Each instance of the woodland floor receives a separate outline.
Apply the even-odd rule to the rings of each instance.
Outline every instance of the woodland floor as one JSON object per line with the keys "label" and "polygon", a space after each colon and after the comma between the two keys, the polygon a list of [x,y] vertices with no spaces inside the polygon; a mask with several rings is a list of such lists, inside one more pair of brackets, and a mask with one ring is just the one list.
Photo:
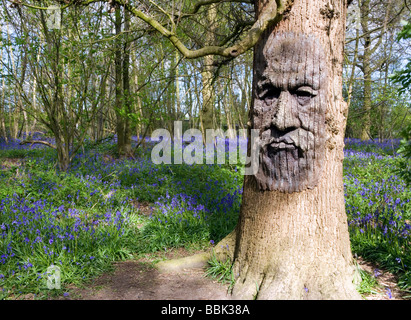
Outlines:
{"label": "woodland floor", "polygon": [[[185,257],[198,253],[181,249],[175,249],[163,254],[163,256],[116,262],[112,272],[105,273],[82,286],[69,286],[69,296],[50,297],[49,300],[231,300],[227,286],[205,275],[204,269],[198,268],[183,269],[183,271],[177,273],[173,272],[168,273],[160,272],[154,267],[152,261],[160,258],[172,259]],[[396,276],[381,269],[377,266],[358,257],[357,262],[362,269],[372,274],[377,268],[380,273],[378,277],[379,288],[375,288],[375,293],[363,296],[367,300],[411,300],[411,293],[402,291],[398,288]],[[149,203],[136,203],[142,214],[149,214]],[[7,166],[14,165],[20,165],[20,159],[8,159],[3,165]],[[34,294],[22,295],[19,299],[30,300],[34,299]],[[386,291],[390,291],[390,296]]]}
{"label": "woodland floor", "polygon": [[[81,287],[71,287],[69,295],[66,297],[61,296],[53,299],[88,300],[230,300],[230,296],[228,293],[228,285],[224,285],[213,279],[205,276],[204,270],[200,268],[185,269],[178,273],[162,273],[152,266],[149,260],[144,259],[138,260],[130,260],[115,263],[113,272],[103,274],[91,282]],[[365,296],[365,300],[411,300],[408,296],[397,287],[396,277],[390,273],[378,268],[381,274],[378,277],[380,287],[375,289],[376,293]],[[167,253],[167,259],[178,258],[194,254],[181,249]],[[357,262],[361,268],[371,273],[378,267],[359,258],[358,257]],[[386,292],[390,289],[391,297]]]}

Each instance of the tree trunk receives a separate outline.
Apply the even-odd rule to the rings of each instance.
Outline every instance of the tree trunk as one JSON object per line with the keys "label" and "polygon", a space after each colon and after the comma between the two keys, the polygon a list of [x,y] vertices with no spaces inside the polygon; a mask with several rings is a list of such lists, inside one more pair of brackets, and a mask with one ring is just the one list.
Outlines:
{"label": "tree trunk", "polygon": [[[202,107],[200,112],[201,126],[201,130],[203,135],[203,139],[205,139],[205,133],[207,129],[213,129],[213,118],[215,97],[212,83],[213,81],[213,66],[215,59],[213,55],[209,55],[204,57],[204,68],[202,72]],[[216,30],[215,22],[217,14],[217,10],[215,5],[210,5],[207,12],[207,17],[206,21],[208,25],[208,28],[206,37],[208,43],[213,43],[215,38],[215,28]]]}
{"label": "tree trunk", "polygon": [[202,73],[202,82],[203,86],[202,91],[202,98],[201,119],[201,125],[203,134],[205,137],[205,129],[213,129],[213,122],[214,100],[214,94],[212,84],[213,77],[212,66],[214,60],[213,56],[205,56],[204,59],[204,70]]}
{"label": "tree trunk", "polygon": [[33,77],[33,83],[32,104],[33,114],[35,114],[34,118],[33,116],[33,121],[31,125],[30,134],[31,137],[34,133],[36,129],[37,120],[36,116],[37,110],[37,99],[36,95],[37,85],[36,79],[37,78]]}
{"label": "tree trunk", "polygon": [[[11,116],[10,117],[10,131],[12,139],[16,140],[19,134],[18,132],[19,120],[20,119],[19,114],[19,108],[21,112],[21,97],[19,93],[21,91],[19,86],[17,86],[17,90],[14,93],[14,99],[15,105],[13,109],[13,112],[9,112],[13,115]],[[14,58],[13,47],[11,46],[9,47],[12,66],[12,72],[16,81],[18,81],[18,74]],[[9,42],[11,42],[11,40],[9,27],[7,24],[7,34]]]}
{"label": "tree trunk", "polygon": [[363,102],[363,117],[360,140],[366,140],[370,139],[371,121],[371,103],[372,105],[371,96],[371,75],[372,71],[371,66],[371,36],[368,29],[368,19],[370,3],[370,0],[364,0],[360,7],[361,17],[362,32],[365,34],[364,39],[363,66],[364,79],[363,82],[364,89]]}
{"label": "tree trunk", "polygon": [[[5,103],[5,89],[3,89],[2,92],[0,102],[0,129],[4,138],[6,143],[8,143],[8,136],[5,123],[5,107],[4,109]],[[3,76],[2,83],[2,87],[5,88],[6,88],[5,83],[5,79]]]}
{"label": "tree trunk", "polygon": [[[8,137],[6,128],[5,123],[5,114],[6,116],[5,107],[5,87],[6,89],[5,81],[5,77],[2,77],[2,87],[0,101],[0,136],[4,137],[5,142],[8,143]],[[3,61],[3,50],[0,50],[0,61]],[[0,46],[4,46],[1,40],[0,42]],[[1,25],[0,24],[0,34],[2,31]],[[3,65],[2,68],[2,73],[4,72],[3,69]]]}
{"label": "tree trunk", "polygon": [[[115,89],[115,108],[117,120],[116,121],[117,144],[119,156],[123,157],[131,154],[131,137],[130,122],[128,115],[130,112],[129,89],[129,73],[128,69],[129,63],[129,46],[126,42],[123,53],[122,50],[122,42],[120,37],[115,40],[115,82],[116,80]],[[116,35],[120,35],[121,31],[121,8],[117,7],[115,13],[115,23]],[[125,16],[125,28],[128,28],[129,15]]]}
{"label": "tree trunk", "polygon": [[[128,156],[132,154],[131,141],[131,135],[130,120],[129,116],[132,111],[132,107],[130,87],[130,69],[129,71],[130,63],[130,38],[126,32],[124,43],[124,51],[122,64],[123,74],[123,87],[124,103],[123,103],[126,114],[124,118],[124,145],[123,150],[124,154]],[[129,33],[130,25],[130,13],[126,10],[124,10],[125,24],[125,31]]]}
{"label": "tree trunk", "polygon": [[[346,8],[346,0],[331,1],[319,0],[296,0],[290,11],[274,29],[269,30],[255,47],[252,116],[252,128],[260,131],[260,142],[263,146],[267,133],[272,135],[268,146],[261,148],[258,174],[245,176],[243,197],[239,221],[234,233],[236,237],[233,259],[233,271],[236,279],[232,293],[235,299],[360,299],[353,283],[354,271],[344,201],[343,173],[342,169],[346,104],[342,96],[342,66]],[[288,148],[298,151],[298,160],[281,158],[282,154],[290,156]],[[290,143],[296,137],[291,135],[294,131],[307,132],[307,137]],[[256,14],[265,9],[266,0],[260,0],[256,2]],[[261,171],[270,160],[272,166],[261,175]],[[283,145],[274,141],[279,136],[284,138]],[[303,146],[304,139],[309,140],[308,147]],[[316,155],[310,158],[310,151]],[[280,154],[278,160],[273,154]]]}
{"label": "tree trunk", "polygon": [[56,142],[56,147],[58,158],[58,162],[59,170],[65,173],[68,169],[70,164],[70,157],[69,152],[70,154],[70,148],[68,143],[64,141],[65,140],[61,137],[55,134]]}
{"label": "tree trunk", "polygon": [[[372,23],[371,16],[372,10],[376,10],[376,8],[370,0],[365,0],[360,4],[361,25],[364,36],[364,49],[362,59],[362,70],[364,75],[363,86],[364,84],[363,103],[363,118],[361,132],[361,140],[367,140],[371,138],[371,123],[372,101],[372,74],[375,70],[379,70],[381,66],[378,63],[372,67],[373,55],[379,48],[384,37],[383,36],[386,30],[393,3],[393,1],[389,0],[384,4],[385,10],[385,14],[380,14],[385,17],[382,25],[383,29],[378,36],[372,39],[370,29]],[[374,45],[372,46],[373,41]]]}
{"label": "tree trunk", "polygon": [[180,90],[180,86],[179,81],[180,83],[179,74],[179,54],[177,50],[175,53],[175,91],[176,107],[174,120],[181,120],[182,115],[181,112]]}
{"label": "tree trunk", "polygon": [[121,8],[117,7],[115,11],[115,28],[117,37],[114,44],[115,48],[115,101],[116,123],[117,143],[117,147],[120,158],[124,153],[124,134],[123,99],[123,93],[122,70],[122,60],[121,41],[120,37],[121,29]]}
{"label": "tree trunk", "polygon": [[[354,84],[356,80],[355,77],[356,65],[358,61],[358,57],[359,43],[360,39],[359,38],[359,30],[360,29],[356,28],[356,36],[355,40],[354,53],[353,60],[351,66],[350,75],[347,82],[348,82],[347,87],[347,111],[346,118],[348,118],[349,109],[351,105],[353,89]],[[352,131],[348,129],[348,133]]]}
{"label": "tree trunk", "polygon": [[[135,129],[135,133],[138,139],[140,138],[140,134],[144,134],[142,123],[143,116],[142,105],[140,94],[138,94],[135,98],[134,108],[134,112],[137,116],[137,120]],[[137,62],[137,58],[136,51],[134,50],[131,55],[133,57],[134,61],[132,63],[133,67],[133,88],[134,88],[133,92],[136,93],[139,91],[139,63]],[[143,139],[144,143],[145,139]]]}

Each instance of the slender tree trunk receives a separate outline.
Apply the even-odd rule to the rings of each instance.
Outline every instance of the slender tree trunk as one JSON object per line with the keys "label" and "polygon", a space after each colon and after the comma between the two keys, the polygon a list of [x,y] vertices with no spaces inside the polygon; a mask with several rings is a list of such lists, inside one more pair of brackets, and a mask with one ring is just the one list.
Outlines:
{"label": "slender tree trunk", "polygon": [[206,56],[204,59],[204,70],[202,73],[202,86],[203,84],[202,92],[202,96],[201,121],[201,126],[203,134],[203,137],[206,129],[213,129],[213,122],[214,100],[214,94],[212,84],[213,75],[212,68],[212,64],[215,59],[211,56]]}
{"label": "slender tree trunk", "polygon": [[371,123],[372,101],[372,73],[377,67],[372,65],[372,54],[378,49],[382,42],[383,36],[387,27],[388,19],[392,6],[392,0],[388,0],[386,4],[386,10],[384,20],[382,24],[383,26],[383,30],[379,35],[376,42],[372,48],[372,40],[370,30],[370,13],[372,9],[370,0],[363,0],[360,5],[361,23],[362,31],[364,35],[364,50],[362,58],[362,69],[364,76],[363,84],[364,88],[363,99],[363,118],[361,130],[361,140],[367,140],[371,138]]}
{"label": "slender tree trunk", "polygon": [[[361,132],[361,140],[366,140],[370,139],[371,125],[371,118],[372,94],[371,96],[372,88],[372,81],[371,77],[372,73],[371,62],[371,37],[368,33],[364,38],[363,68],[364,77],[363,84],[363,88],[364,92],[363,97],[363,118]],[[364,33],[368,32],[368,19],[367,17],[369,9],[369,0],[365,0],[362,5],[362,19],[363,31]]]}
{"label": "slender tree trunk", "polygon": [[232,91],[231,80],[229,80],[226,87],[227,93],[227,103],[224,103],[224,110],[226,115],[227,125],[229,130],[230,128],[229,135],[229,139],[233,139],[235,135],[233,131],[231,130],[235,128],[235,123],[233,122],[232,111],[234,108],[235,101],[234,100]]}
{"label": "slender tree trunk", "polygon": [[181,118],[181,101],[180,97],[179,70],[178,64],[179,62],[179,54],[177,50],[176,49],[175,56],[175,87],[176,109],[175,120],[180,120]]}
{"label": "slender tree trunk", "polygon": [[[202,129],[202,119],[201,104],[199,90],[199,83],[201,83],[201,80],[199,80],[196,73],[194,71],[194,85],[195,83],[194,94],[196,99],[196,103],[198,111],[198,114],[194,108],[194,110],[192,110],[192,115],[193,113],[191,128],[195,128],[198,123],[195,118],[196,118],[196,112],[198,115],[199,123],[200,128]],[[203,130],[203,137],[205,136]]]}
{"label": "slender tree trunk", "polygon": [[[213,55],[209,55],[204,57],[204,65],[202,73],[202,105],[200,117],[201,121],[201,131],[205,140],[205,135],[206,129],[213,129],[213,123],[214,103],[215,97],[212,84],[213,80],[213,66],[215,59]],[[217,14],[217,10],[215,5],[210,5],[207,12],[207,18],[206,20],[208,28],[207,33],[207,43],[213,43],[215,38],[215,22]]]}
{"label": "slender tree trunk", "polygon": [[118,152],[120,156],[124,155],[124,126],[123,107],[122,68],[122,61],[121,42],[120,38],[121,28],[121,8],[117,7],[115,11],[115,28],[117,37],[115,41],[115,92],[115,102],[116,122],[117,144],[118,148]]}
{"label": "slender tree trunk", "polygon": [[[295,2],[289,13],[273,30],[268,30],[255,48],[252,117],[252,128],[259,129],[261,143],[266,138],[265,134],[275,133],[267,146],[260,151],[260,168],[271,161],[272,168],[265,172],[267,181],[259,174],[245,176],[242,205],[238,225],[229,237],[235,237],[233,271],[236,278],[232,293],[238,299],[360,299],[353,283],[354,271],[344,201],[343,173],[342,169],[346,104],[342,96],[342,66],[346,8],[346,0],[301,0]],[[279,136],[286,139],[287,148],[298,149],[298,160],[280,157],[288,151],[274,140]],[[307,132],[307,138],[288,135],[299,126],[298,132]],[[260,0],[255,2],[257,14],[263,10],[266,0]],[[313,140],[314,147],[304,147],[304,139]],[[310,152],[316,153],[313,161],[309,156]],[[279,163],[275,161],[277,152],[280,156]],[[292,187],[295,180],[300,189]],[[309,160],[315,163],[311,168],[308,164]],[[308,114],[305,108],[313,108]]]}
{"label": "slender tree trunk", "polygon": [[[37,86],[37,82],[35,77],[33,77],[33,86],[32,101],[32,105],[33,113],[36,114],[37,112],[37,99],[36,94]],[[30,134],[31,135],[33,135],[34,132],[36,127],[37,121],[36,117],[37,116],[33,117],[33,121],[31,125]]]}
{"label": "slender tree trunk", "polygon": [[379,136],[380,140],[388,139],[391,135],[388,129],[389,125],[388,127],[387,119],[389,115],[389,108],[388,104],[389,94],[387,91],[389,85],[388,80],[390,75],[389,71],[389,67],[391,63],[393,47],[393,42],[389,42],[389,48],[385,47],[384,50],[385,54],[384,55],[384,72],[383,70],[384,78],[384,82],[382,94],[382,99],[379,112],[380,113]]}
{"label": "slender tree trunk", "polygon": [[[172,137],[174,136],[173,132],[173,124],[175,119],[176,111],[175,105],[176,97],[176,93],[175,88],[176,80],[175,76],[176,70],[176,65],[177,64],[173,65],[173,60],[170,56],[170,61],[169,67],[166,67],[165,63],[162,63],[163,72],[165,76],[167,74],[169,79],[166,84],[166,89],[164,93],[165,97],[165,104],[166,108],[165,117],[166,117],[164,126],[165,124]],[[170,80],[174,78],[174,81]],[[169,68],[169,70],[166,69]]]}
{"label": "slender tree trunk", "polygon": [[[5,87],[6,89],[5,82],[5,77],[2,77],[2,86],[0,104],[0,130],[1,134],[4,138],[6,143],[8,143],[8,139],[7,132],[5,124],[5,107],[4,109],[5,103]],[[0,61],[3,61],[3,50],[0,50]],[[0,35],[2,31],[2,27],[0,23]],[[0,47],[4,46],[3,45],[2,41],[0,41]],[[3,71],[3,66],[2,69]]]}
{"label": "slender tree trunk", "polygon": [[5,112],[4,108],[5,102],[5,78],[3,78],[2,81],[2,89],[3,87],[0,103],[0,127],[2,132],[2,136],[4,137],[6,143],[8,143],[8,137],[5,122]]}
{"label": "slender tree trunk", "polygon": [[[356,65],[358,61],[358,56],[359,36],[359,31],[357,27],[356,32],[356,37],[355,44],[354,55],[351,67],[351,71],[350,76],[348,81],[347,100],[347,107],[349,108],[351,104],[353,86],[355,81],[355,75]],[[345,115],[348,116],[348,115],[349,114]]]}
{"label": "slender tree trunk", "polygon": [[[18,113],[18,108],[20,107],[21,99],[20,94],[19,96],[20,88],[17,88],[14,93],[14,97],[15,105],[12,112],[10,108],[10,132],[12,139],[17,139],[18,135],[18,124],[19,120]],[[14,77],[18,82],[18,76],[14,58],[13,50],[12,46],[9,47],[12,66],[12,70]],[[9,42],[11,42],[10,34],[9,25],[7,25],[7,33]]]}
{"label": "slender tree trunk", "polygon": [[[135,99],[135,109],[134,111],[137,116],[137,119],[139,119],[136,124],[135,132],[138,138],[139,136],[140,138],[140,133],[142,134],[143,133],[143,129],[141,124],[142,122],[141,121],[143,117],[142,108],[142,104],[141,100],[140,95],[137,95]],[[138,65],[139,65],[136,60],[133,62],[134,69],[133,67],[133,73],[134,77],[133,78],[134,92],[137,93],[139,89],[139,85],[138,74],[139,70],[138,69]],[[136,59],[136,54],[134,50],[132,56]]]}
{"label": "slender tree trunk", "polygon": [[[122,50],[122,42],[119,36],[115,41],[115,107],[117,122],[116,128],[118,152],[120,157],[126,156],[131,154],[131,133],[128,115],[130,112],[130,102],[128,98],[129,90],[129,76],[128,72],[129,60],[129,48],[126,43],[124,50]],[[115,26],[117,35],[121,34],[121,9],[119,6],[115,12]],[[125,21],[128,21],[128,17],[125,17]]]}
{"label": "slender tree trunk", "polygon": [[[189,120],[188,123],[188,125],[191,129],[193,126],[194,121],[193,106],[194,102],[193,95],[193,89],[191,81],[185,81],[184,84],[184,88],[187,101],[186,104],[187,104]],[[193,75],[194,86],[196,87],[196,81],[197,83],[195,72]]]}
{"label": "slender tree trunk", "polygon": [[[126,32],[124,42],[124,46],[123,63],[122,67],[123,71],[123,85],[124,103],[124,107],[126,114],[124,121],[124,148],[123,152],[127,155],[131,155],[132,151],[131,144],[131,135],[130,120],[129,116],[132,111],[132,107],[130,87],[130,73],[129,69],[130,65],[130,46],[131,48],[130,38]],[[130,25],[130,13],[126,10],[124,10],[125,24],[124,30],[129,33]]]}

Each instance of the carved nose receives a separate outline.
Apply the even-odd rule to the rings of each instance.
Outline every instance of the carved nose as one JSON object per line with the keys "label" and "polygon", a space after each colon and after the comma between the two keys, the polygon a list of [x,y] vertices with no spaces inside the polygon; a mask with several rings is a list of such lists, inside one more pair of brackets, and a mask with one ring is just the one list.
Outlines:
{"label": "carved nose", "polygon": [[275,107],[276,111],[273,118],[272,123],[275,127],[282,131],[290,131],[287,129],[293,128],[295,129],[300,127],[300,122],[298,116],[298,109],[297,111],[298,106],[293,103],[293,99],[291,94],[287,91],[282,91],[278,99]]}

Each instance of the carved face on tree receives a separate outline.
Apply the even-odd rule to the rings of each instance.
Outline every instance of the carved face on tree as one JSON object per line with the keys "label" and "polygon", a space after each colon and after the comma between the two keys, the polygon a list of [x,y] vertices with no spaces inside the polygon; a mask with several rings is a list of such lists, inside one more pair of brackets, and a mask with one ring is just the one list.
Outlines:
{"label": "carved face on tree", "polygon": [[257,63],[254,71],[257,81],[255,81],[252,119],[254,128],[260,130],[259,141],[261,147],[259,159],[259,168],[255,177],[261,190],[277,190],[285,192],[295,192],[313,188],[317,185],[321,175],[325,146],[325,115],[327,104],[327,72],[325,62],[325,53],[319,41],[312,35],[288,33],[271,34],[265,44],[261,54],[255,57]]}

